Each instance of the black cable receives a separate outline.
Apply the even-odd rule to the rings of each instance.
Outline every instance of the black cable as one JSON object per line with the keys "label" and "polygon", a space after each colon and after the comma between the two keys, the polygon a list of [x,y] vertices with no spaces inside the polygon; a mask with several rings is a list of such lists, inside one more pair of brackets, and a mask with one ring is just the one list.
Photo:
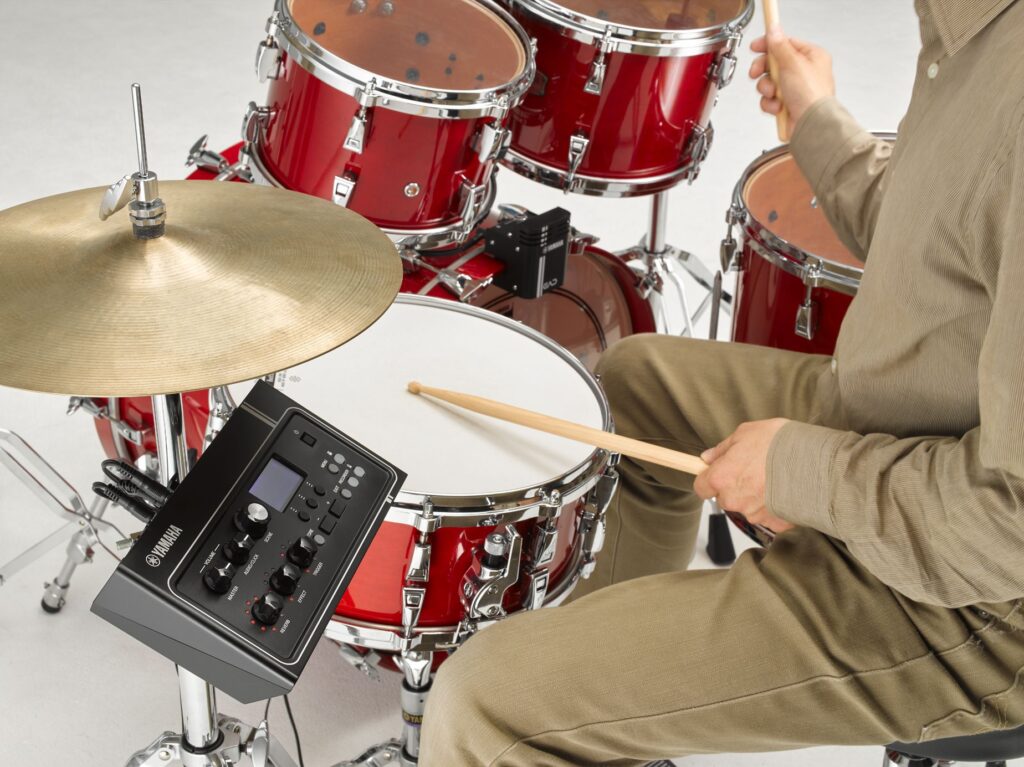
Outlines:
{"label": "black cable", "polygon": [[299,767],[304,767],[304,763],[299,735],[295,719],[290,705],[290,701],[288,695],[283,695],[287,713],[293,730],[299,764]]}

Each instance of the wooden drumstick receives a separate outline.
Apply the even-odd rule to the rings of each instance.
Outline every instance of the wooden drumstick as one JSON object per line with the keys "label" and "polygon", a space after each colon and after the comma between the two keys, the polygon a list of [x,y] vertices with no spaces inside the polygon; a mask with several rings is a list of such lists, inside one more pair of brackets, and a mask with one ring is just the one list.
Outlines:
{"label": "wooden drumstick", "polygon": [[426,386],[416,382],[409,382],[408,389],[411,393],[427,395],[474,412],[586,444],[693,475],[699,475],[709,467],[698,457],[653,445],[644,442],[474,395]]}
{"label": "wooden drumstick", "polygon": [[[774,26],[780,24],[780,18],[778,0],[763,0],[766,33]],[[789,141],[789,115],[784,103],[782,110],[776,117],[778,137],[784,143]],[[769,73],[777,89],[777,96],[781,101],[782,95],[778,66],[775,57],[769,54],[768,59]]]}

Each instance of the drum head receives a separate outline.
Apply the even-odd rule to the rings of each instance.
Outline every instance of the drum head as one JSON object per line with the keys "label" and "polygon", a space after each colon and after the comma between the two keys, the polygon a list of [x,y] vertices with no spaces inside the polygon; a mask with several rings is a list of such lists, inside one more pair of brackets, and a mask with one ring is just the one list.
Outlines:
{"label": "drum head", "polygon": [[395,0],[390,13],[383,13],[384,0],[367,0],[361,12],[351,0],[289,0],[289,10],[299,27],[315,42],[336,56],[364,70],[386,79],[428,89],[470,91],[496,88],[514,81],[527,67],[527,54],[513,30],[496,14],[480,3],[469,0]]}
{"label": "drum head", "polygon": [[751,174],[743,190],[743,200],[750,214],[768,231],[803,252],[833,262],[862,269],[863,265],[840,241],[823,212],[817,205],[815,195],[791,154],[787,153],[770,160]]}
{"label": "drum head", "polygon": [[559,4],[573,12],[613,24],[638,28],[660,30],[688,30],[718,27],[730,23],[741,16],[747,5],[747,0],[560,0]]}
{"label": "drum head", "polygon": [[476,394],[598,428],[605,428],[606,410],[594,380],[571,355],[532,331],[490,312],[438,299],[403,296],[366,332],[333,352],[279,375],[279,390],[409,473],[403,491],[420,495],[485,497],[539,487],[563,477],[590,460],[594,448],[486,417],[406,392],[409,381]]}

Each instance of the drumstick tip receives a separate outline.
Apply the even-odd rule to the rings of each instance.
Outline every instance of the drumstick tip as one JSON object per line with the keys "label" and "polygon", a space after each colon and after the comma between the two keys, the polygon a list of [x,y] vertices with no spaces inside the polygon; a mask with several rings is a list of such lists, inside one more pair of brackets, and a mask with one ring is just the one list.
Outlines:
{"label": "drumstick tip", "polygon": [[422,391],[422,385],[417,381],[410,381],[407,386],[407,390],[411,393],[419,395]]}

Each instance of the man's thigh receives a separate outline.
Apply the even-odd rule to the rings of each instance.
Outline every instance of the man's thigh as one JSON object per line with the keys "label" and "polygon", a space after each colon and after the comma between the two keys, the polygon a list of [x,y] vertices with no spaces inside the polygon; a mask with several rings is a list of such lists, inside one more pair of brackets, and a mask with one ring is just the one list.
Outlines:
{"label": "man's thigh", "polygon": [[[458,764],[500,767],[562,767],[585,764],[632,765],[654,759],[695,753],[781,750],[819,744],[879,744],[987,729],[995,721],[1024,721],[1020,702],[1009,696],[1024,661],[1024,633],[971,610],[950,610],[910,603],[867,574],[836,542],[807,529],[781,536],[770,552],[750,552],[730,571],[699,571],[651,576],[608,587],[565,607],[516,616],[475,636],[442,667],[429,703],[424,730],[423,767]],[[987,697],[1000,703],[986,714],[980,702]]]}

